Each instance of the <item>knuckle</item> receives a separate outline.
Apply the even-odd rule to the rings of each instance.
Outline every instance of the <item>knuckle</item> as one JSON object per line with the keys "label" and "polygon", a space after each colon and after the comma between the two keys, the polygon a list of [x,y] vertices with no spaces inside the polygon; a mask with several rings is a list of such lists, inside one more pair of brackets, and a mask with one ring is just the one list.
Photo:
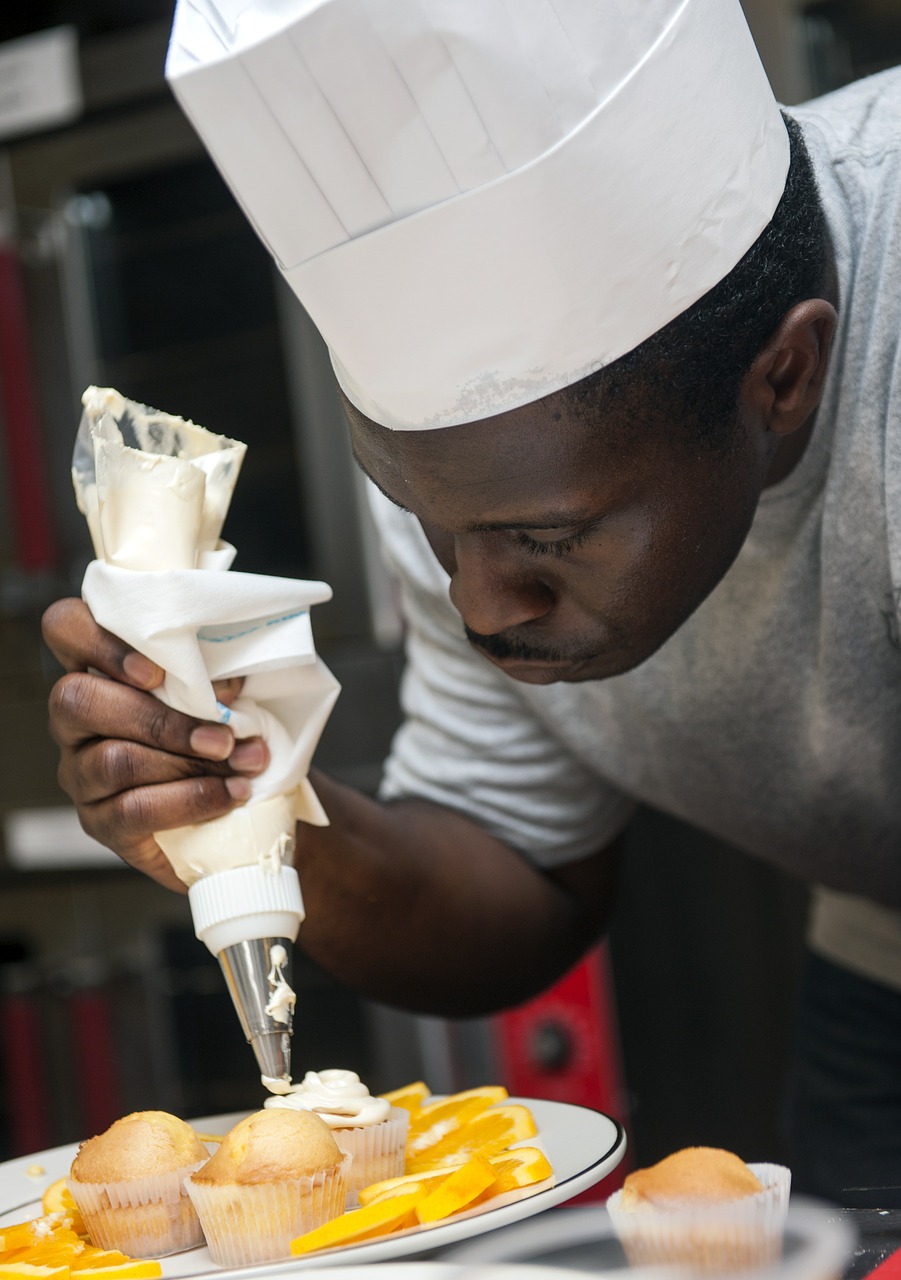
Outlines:
{"label": "knuckle", "polygon": [[138,765],[134,744],[118,739],[107,739],[97,745],[96,752],[98,772],[104,784],[116,793],[134,787],[139,780]]}
{"label": "knuckle", "polygon": [[110,812],[115,816],[115,827],[125,837],[142,838],[151,833],[155,824],[152,815],[153,808],[151,795],[148,789],[134,789],[119,794]]}
{"label": "knuckle", "polygon": [[199,822],[221,814],[231,807],[229,798],[222,779],[211,776],[203,776],[193,780],[191,784],[185,787],[185,799],[186,821],[190,823]]}
{"label": "knuckle", "polygon": [[81,673],[70,673],[60,678],[51,689],[49,704],[51,727],[56,723],[71,724],[85,724],[90,719],[93,679]]}
{"label": "knuckle", "polygon": [[168,729],[169,725],[168,711],[164,704],[152,698],[152,704],[148,709],[145,719],[145,729],[147,741],[154,746],[160,748],[165,748],[169,737]]}
{"label": "knuckle", "polygon": [[41,623],[42,634],[49,644],[58,634],[63,634],[66,618],[71,612],[73,606],[76,602],[71,599],[61,599],[50,604],[43,613]]}

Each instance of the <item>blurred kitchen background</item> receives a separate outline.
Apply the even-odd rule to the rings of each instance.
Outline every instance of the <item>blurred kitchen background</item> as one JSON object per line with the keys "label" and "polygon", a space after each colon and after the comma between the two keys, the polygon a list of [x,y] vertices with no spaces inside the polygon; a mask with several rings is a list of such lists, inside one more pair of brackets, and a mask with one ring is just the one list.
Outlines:
{"label": "blurred kitchen background", "polygon": [[[260,1090],[251,1051],[244,1046],[215,961],[193,936],[186,902],[127,870],[84,837],[56,782],[56,753],[46,733],[46,694],[57,673],[38,636],[40,614],[59,595],[76,593],[91,551],[74,502],[68,469],[82,389],[94,382],[249,442],[249,452],[226,528],[244,570],[323,578],[334,587],[334,601],[314,612],[318,648],[345,687],[321,744],[318,765],[371,792],[396,722],[401,628],[368,524],[324,350],[299,305],[285,289],[164,85],[163,66],[173,0],[33,0],[3,7],[0,23],[0,784],[0,1158],[86,1137],[128,1110],[159,1106],[187,1116],[259,1106]],[[592,1104],[626,1119],[642,1164],[690,1142],[729,1146],[748,1158],[780,1158],[779,1109],[806,905],[804,887],[658,814],[645,812],[631,832],[621,907],[609,945],[545,997],[498,1019],[454,1024],[408,1016],[362,1001],[297,956],[296,1068],[355,1067],[376,1091],[423,1076],[436,1092],[501,1079],[515,1092]],[[778,95],[789,105],[901,60],[901,0],[746,0],[748,18]]]}

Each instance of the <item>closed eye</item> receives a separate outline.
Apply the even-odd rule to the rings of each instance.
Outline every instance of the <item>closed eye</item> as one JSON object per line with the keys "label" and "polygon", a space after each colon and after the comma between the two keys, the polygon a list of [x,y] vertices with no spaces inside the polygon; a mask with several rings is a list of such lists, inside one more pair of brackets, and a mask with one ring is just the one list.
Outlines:
{"label": "closed eye", "polygon": [[522,530],[511,531],[517,544],[523,548],[528,554],[537,556],[550,555],[557,557],[565,556],[586,542],[593,528],[589,527],[562,539],[545,542],[534,539]]}

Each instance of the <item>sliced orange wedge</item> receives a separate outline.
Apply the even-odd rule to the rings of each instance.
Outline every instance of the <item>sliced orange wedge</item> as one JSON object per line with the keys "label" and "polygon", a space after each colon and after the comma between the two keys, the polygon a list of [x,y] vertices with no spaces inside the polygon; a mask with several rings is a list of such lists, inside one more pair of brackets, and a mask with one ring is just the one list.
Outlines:
{"label": "sliced orange wedge", "polygon": [[494,1106],[461,1125],[449,1129],[436,1141],[421,1147],[408,1146],[406,1170],[411,1173],[420,1173],[464,1160],[477,1153],[486,1159],[498,1154],[515,1143],[533,1137],[537,1132],[534,1120],[528,1108],[521,1104],[510,1104],[503,1106]]}
{"label": "sliced orange wedge", "polygon": [[495,1172],[498,1183],[491,1194],[499,1194],[522,1187],[535,1184],[553,1176],[553,1170],[544,1152],[535,1147],[517,1147],[490,1158],[490,1163]]}
{"label": "sliced orange wedge", "polygon": [[0,1257],[29,1250],[64,1244],[75,1245],[83,1245],[81,1238],[71,1227],[67,1218],[60,1215],[54,1215],[39,1217],[26,1222],[5,1227],[0,1232]]}
{"label": "sliced orange wedge", "polygon": [[40,1218],[3,1227],[0,1231],[0,1251],[5,1252],[30,1246],[51,1236],[54,1229],[53,1224],[44,1219]]}
{"label": "sliced orange wedge", "polygon": [[[491,1158],[489,1162],[497,1175],[495,1183],[473,1201],[470,1207],[488,1207],[493,1200],[506,1193],[532,1187],[537,1190],[540,1184],[549,1179],[553,1180],[553,1171],[544,1153],[536,1148],[517,1148]],[[519,1157],[521,1151],[525,1157],[521,1160],[507,1157]]]}
{"label": "sliced orange wedge", "polygon": [[496,1182],[495,1172],[487,1160],[475,1156],[464,1165],[456,1169],[438,1182],[434,1189],[428,1191],[416,1207],[416,1215],[421,1224],[436,1222],[464,1209]]}
{"label": "sliced orange wedge", "polygon": [[454,1094],[424,1105],[411,1118],[406,1147],[408,1157],[419,1154],[470,1122],[482,1113],[508,1097],[507,1091],[501,1086],[485,1086]]}
{"label": "sliced orange wedge", "polygon": [[390,1105],[407,1110],[412,1114],[419,1111],[422,1106],[430,1096],[430,1091],[427,1085],[421,1081],[418,1081],[380,1095],[383,1099],[388,1101]]}
{"label": "sliced orange wedge", "polygon": [[95,1268],[117,1266],[136,1261],[127,1255],[117,1250],[107,1250],[91,1245],[87,1245],[84,1251],[74,1259],[71,1265],[73,1270],[80,1270],[86,1268]]}
{"label": "sliced orange wedge", "polygon": [[125,1261],[78,1268],[77,1275],[85,1280],[151,1280],[162,1275],[162,1269],[159,1261],[143,1259],[126,1259]]}
{"label": "sliced orange wedge", "polygon": [[79,1235],[86,1235],[86,1228],[75,1201],[67,1184],[67,1179],[63,1177],[50,1184],[45,1190],[42,1197],[42,1208],[45,1215],[59,1214],[68,1219],[72,1229]]}
{"label": "sliced orange wedge", "polygon": [[366,1206],[346,1213],[298,1237],[291,1242],[292,1255],[300,1255],[324,1248],[361,1242],[416,1223],[415,1206],[422,1196],[417,1190],[407,1194],[372,1203]]}
{"label": "sliced orange wedge", "polygon": [[18,1277],[22,1280],[62,1280],[70,1275],[68,1265],[38,1265],[22,1261],[5,1261],[0,1263],[0,1277]]}
{"label": "sliced orange wedge", "polygon": [[53,1240],[5,1253],[1,1260],[5,1262],[25,1262],[36,1265],[47,1266],[64,1265],[69,1268],[73,1261],[85,1248],[85,1242],[76,1236],[75,1242],[66,1241],[54,1242]]}
{"label": "sliced orange wedge", "polygon": [[405,1194],[412,1191],[424,1192],[449,1175],[452,1171],[452,1167],[444,1167],[438,1170],[416,1174],[406,1174],[392,1179],[388,1179],[358,1190],[358,1199],[361,1206],[390,1197]]}

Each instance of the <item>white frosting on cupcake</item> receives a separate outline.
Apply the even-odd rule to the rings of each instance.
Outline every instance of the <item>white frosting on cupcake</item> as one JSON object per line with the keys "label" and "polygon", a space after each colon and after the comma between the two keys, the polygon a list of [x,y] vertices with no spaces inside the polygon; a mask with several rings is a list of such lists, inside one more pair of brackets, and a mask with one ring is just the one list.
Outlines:
{"label": "white frosting on cupcake", "polygon": [[387,1100],[372,1096],[355,1072],[339,1069],[328,1069],[320,1072],[308,1071],[300,1083],[292,1085],[286,1093],[268,1098],[264,1104],[266,1108],[283,1108],[316,1112],[332,1129],[363,1127],[379,1124],[389,1117],[390,1105]]}

